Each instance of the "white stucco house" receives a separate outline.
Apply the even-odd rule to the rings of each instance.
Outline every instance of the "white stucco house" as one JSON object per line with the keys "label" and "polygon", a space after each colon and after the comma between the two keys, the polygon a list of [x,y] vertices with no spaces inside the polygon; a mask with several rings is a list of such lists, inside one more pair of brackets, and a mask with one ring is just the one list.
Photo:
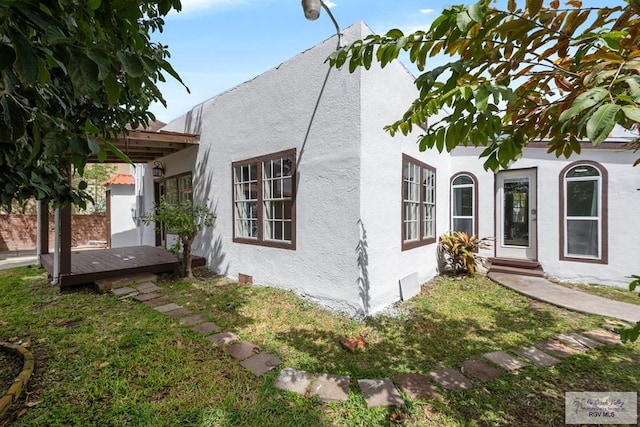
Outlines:
{"label": "white stucco house", "polygon": [[[383,69],[331,70],[325,60],[337,45],[334,36],[247,82],[202,103],[168,124],[163,130],[200,134],[200,145],[163,158],[164,178],[154,178],[149,172],[136,180],[137,188],[144,188],[144,209],[149,211],[160,194],[173,203],[188,199],[211,206],[217,217],[214,227],[203,232],[194,245],[195,254],[205,257],[210,268],[231,278],[293,290],[334,309],[357,315],[371,314],[402,298],[413,296],[421,284],[438,273],[437,236],[454,229],[496,238],[494,247],[479,255],[509,260],[506,269],[530,264],[550,277],[583,282],[623,285],[630,274],[639,272],[640,241],[633,233],[640,228],[640,173],[632,167],[634,157],[614,139],[593,150],[585,146],[581,154],[565,161],[547,153],[543,145],[532,145],[510,169],[496,174],[484,171],[478,149],[460,147],[451,154],[417,150],[416,135],[391,137],[382,128],[399,118],[417,95],[412,74],[398,61]],[[141,229],[141,244],[165,244],[171,237],[148,227]],[[360,22],[344,30],[346,42],[365,37],[371,30]]]}

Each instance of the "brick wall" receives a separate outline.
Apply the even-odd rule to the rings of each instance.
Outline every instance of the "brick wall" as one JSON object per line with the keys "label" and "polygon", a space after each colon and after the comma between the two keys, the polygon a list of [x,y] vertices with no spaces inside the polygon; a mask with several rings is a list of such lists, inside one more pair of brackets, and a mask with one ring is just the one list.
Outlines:
{"label": "brick wall", "polygon": [[[8,251],[34,249],[36,248],[37,216],[33,215],[14,215],[0,215],[0,251]],[[76,247],[87,244],[91,241],[107,241],[107,234],[106,215],[72,215],[72,246]],[[54,236],[54,232],[53,217],[51,214],[49,226],[49,246],[53,248]]]}

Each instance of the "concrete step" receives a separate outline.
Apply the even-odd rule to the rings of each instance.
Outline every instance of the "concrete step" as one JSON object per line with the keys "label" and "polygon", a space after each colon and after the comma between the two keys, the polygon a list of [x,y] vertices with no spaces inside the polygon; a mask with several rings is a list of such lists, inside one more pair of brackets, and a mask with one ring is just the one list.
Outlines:
{"label": "concrete step", "polygon": [[523,259],[509,258],[497,258],[493,257],[488,259],[490,260],[492,266],[496,265],[522,268],[526,269],[539,270],[543,270],[539,262],[534,260]]}
{"label": "concrete step", "polygon": [[500,265],[491,265],[490,270],[489,268],[489,273],[503,273],[521,275],[535,277],[539,277],[543,278],[545,275],[544,271],[536,269],[523,268],[506,266]]}
{"label": "concrete step", "polygon": [[95,288],[98,293],[104,293],[114,289],[133,285],[137,283],[152,282],[156,282],[158,278],[156,274],[148,273],[134,275],[122,276],[113,278],[103,279],[95,281]]}

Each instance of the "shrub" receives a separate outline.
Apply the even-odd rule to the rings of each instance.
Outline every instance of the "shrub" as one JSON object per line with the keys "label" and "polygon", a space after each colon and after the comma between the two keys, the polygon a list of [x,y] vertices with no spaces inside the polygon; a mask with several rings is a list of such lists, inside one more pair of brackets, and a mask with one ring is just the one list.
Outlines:
{"label": "shrub", "polygon": [[476,236],[469,236],[466,232],[458,231],[451,231],[440,236],[438,247],[439,256],[445,269],[451,271],[455,274],[474,274],[477,270],[477,253],[478,249],[487,247],[489,239],[485,238],[480,239]]}

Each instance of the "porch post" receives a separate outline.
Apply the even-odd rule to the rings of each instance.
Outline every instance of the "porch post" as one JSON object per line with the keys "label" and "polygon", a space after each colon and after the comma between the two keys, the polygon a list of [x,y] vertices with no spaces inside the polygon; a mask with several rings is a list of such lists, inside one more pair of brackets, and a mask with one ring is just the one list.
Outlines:
{"label": "porch post", "polygon": [[60,209],[60,277],[71,274],[71,231],[72,233],[71,224],[72,218],[71,211],[72,213],[71,204],[68,204]]}
{"label": "porch post", "polygon": [[49,222],[48,199],[38,200],[37,209],[37,253],[38,263],[41,264],[41,255],[48,254],[49,252]]}

